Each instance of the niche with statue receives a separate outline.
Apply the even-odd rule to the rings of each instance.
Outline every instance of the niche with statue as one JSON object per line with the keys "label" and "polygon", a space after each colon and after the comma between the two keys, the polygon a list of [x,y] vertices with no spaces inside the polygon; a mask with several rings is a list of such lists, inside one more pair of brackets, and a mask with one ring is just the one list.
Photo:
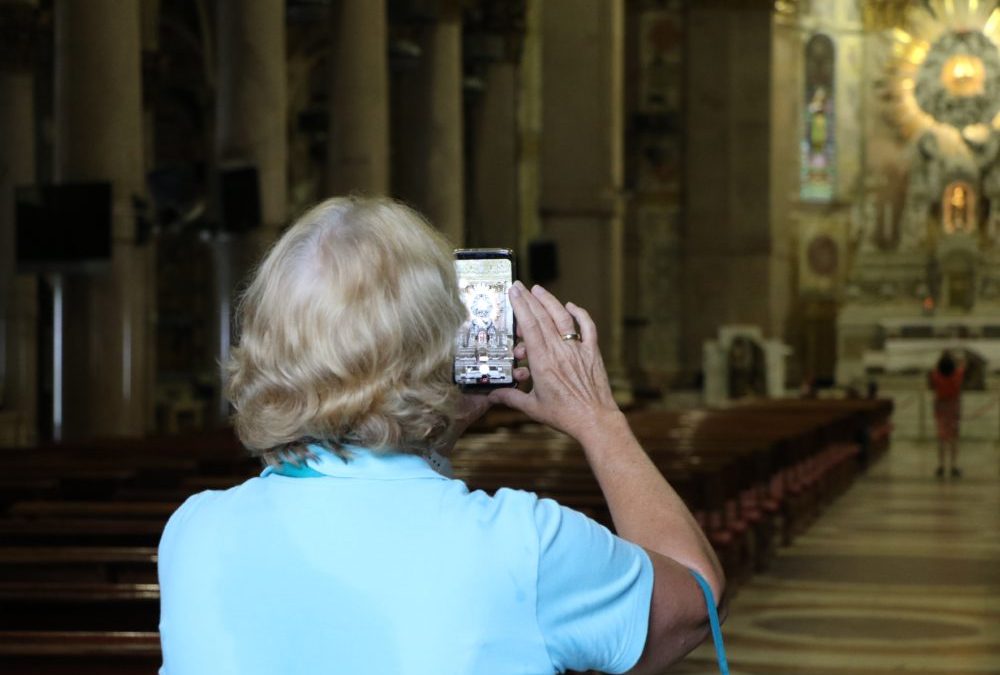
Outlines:
{"label": "niche with statue", "polygon": [[765,339],[759,327],[754,325],[728,325],[720,328],[718,338],[703,343],[704,400],[708,406],[724,406],[733,401],[747,398],[770,397],[781,397],[785,395],[786,360],[791,349],[779,340]]}

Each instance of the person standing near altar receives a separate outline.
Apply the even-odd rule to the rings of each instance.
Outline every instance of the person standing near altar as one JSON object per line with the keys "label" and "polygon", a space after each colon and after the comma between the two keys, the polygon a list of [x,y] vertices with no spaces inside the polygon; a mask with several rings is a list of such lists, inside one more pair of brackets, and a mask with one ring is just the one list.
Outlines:
{"label": "person standing near altar", "polygon": [[965,373],[964,364],[958,364],[948,351],[944,350],[929,378],[929,383],[934,392],[934,411],[937,430],[939,466],[936,470],[936,477],[944,478],[946,457],[950,462],[950,475],[957,478],[962,475],[957,463],[959,426],[961,411],[961,391]]}

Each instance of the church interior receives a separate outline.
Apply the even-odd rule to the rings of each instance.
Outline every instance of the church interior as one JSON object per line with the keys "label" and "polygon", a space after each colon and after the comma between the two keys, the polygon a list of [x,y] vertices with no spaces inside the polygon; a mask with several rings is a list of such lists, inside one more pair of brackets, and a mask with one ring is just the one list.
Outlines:
{"label": "church interior", "polygon": [[[6,673],[152,673],[159,665],[156,547],[166,519],[193,492],[231,487],[261,471],[233,435],[219,366],[239,336],[233,320],[241,288],[263,252],[301,214],[326,197],[354,193],[391,196],[415,207],[457,247],[512,249],[519,278],[587,308],[595,319],[614,394],[644,447],[695,515],[725,568],[731,598],[723,633],[733,674],[983,675],[1000,673],[1000,4],[995,0],[2,0],[0,12],[0,453],[8,470],[0,476],[0,670]],[[608,508],[574,441],[506,409],[493,408],[458,442],[452,462],[471,489],[517,487],[548,495],[610,525]],[[964,364],[959,461],[964,475],[936,477],[935,398],[927,377],[945,351]],[[711,640],[667,672],[693,675],[719,672]],[[512,346],[485,328],[465,341],[507,353]]]}

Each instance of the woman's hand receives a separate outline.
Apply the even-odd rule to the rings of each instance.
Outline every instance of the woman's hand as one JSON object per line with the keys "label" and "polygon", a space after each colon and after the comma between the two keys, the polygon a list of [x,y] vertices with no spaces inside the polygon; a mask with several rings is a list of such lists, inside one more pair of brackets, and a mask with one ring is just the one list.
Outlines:
{"label": "woman's hand", "polygon": [[[578,440],[599,428],[610,416],[621,414],[614,400],[598,345],[596,327],[587,311],[571,303],[564,305],[553,295],[540,286],[534,286],[530,292],[519,282],[515,282],[509,294],[523,340],[514,354],[519,358],[528,357],[533,387],[530,393],[512,389],[493,390],[489,396],[491,402],[502,403],[521,411],[538,421],[570,434]],[[576,333],[576,323],[579,327],[581,340],[563,339],[565,335]],[[516,379],[523,381],[529,373],[521,372]]]}
{"label": "woman's hand", "polygon": [[448,433],[438,451],[449,456],[458,440],[470,426],[486,413],[492,403],[485,394],[478,394],[463,392],[456,412],[456,416]]}
{"label": "woman's hand", "polygon": [[[469,427],[482,417],[488,410],[492,406],[493,402],[486,393],[463,392],[458,405],[457,414],[442,452],[449,452],[457,441]],[[531,377],[528,368],[520,367],[513,370],[514,382],[521,383],[525,382]],[[516,360],[524,360],[526,352],[523,343],[514,347],[514,355]]]}

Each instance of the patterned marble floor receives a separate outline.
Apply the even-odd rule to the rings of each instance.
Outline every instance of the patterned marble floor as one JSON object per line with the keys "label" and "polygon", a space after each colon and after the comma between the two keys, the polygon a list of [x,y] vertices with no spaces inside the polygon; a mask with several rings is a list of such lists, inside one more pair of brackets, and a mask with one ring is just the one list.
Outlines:
{"label": "patterned marble floor", "polygon": [[[991,443],[964,442],[960,459],[965,478],[935,480],[936,449],[930,442],[896,441],[887,455],[820,516],[794,544],[782,550],[769,571],[753,578],[733,599],[724,631],[732,675],[810,674],[821,675],[887,675],[894,672],[922,675],[1000,675],[1000,447]],[[703,646],[670,672],[687,675],[718,673],[710,645]]]}

